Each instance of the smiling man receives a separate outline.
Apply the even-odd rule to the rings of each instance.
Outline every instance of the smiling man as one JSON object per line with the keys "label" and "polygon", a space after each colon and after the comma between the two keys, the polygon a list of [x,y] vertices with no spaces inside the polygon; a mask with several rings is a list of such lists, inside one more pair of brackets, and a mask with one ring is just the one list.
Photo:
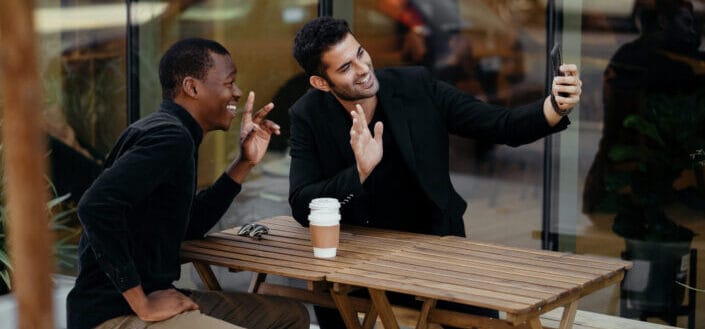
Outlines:
{"label": "smiling man", "polygon": [[67,301],[68,328],[288,328],[309,328],[308,313],[302,305],[283,299],[264,297],[250,294],[177,290],[172,284],[180,275],[179,249],[183,240],[202,237],[222,216],[241,189],[241,185],[250,171],[264,156],[272,134],[279,134],[279,126],[265,118],[274,105],[270,103],[253,115],[254,92],[250,92],[246,101],[240,131],[240,154],[213,185],[195,194],[198,148],[206,132],[229,129],[242,94],[235,82],[237,71],[228,51],[217,42],[201,39],[186,39],[173,45],[161,59],[159,70],[163,101],[158,111],[130,125],[122,134],[107,159],[104,171],[79,201],[78,214],[84,228],[79,247],[80,273]]}
{"label": "smiling man", "polygon": [[[443,82],[433,80],[426,69],[419,67],[374,69],[371,57],[354,37],[345,21],[327,17],[320,17],[306,24],[296,35],[293,49],[294,57],[308,75],[312,88],[289,109],[291,128],[291,159],[289,200],[295,220],[307,226],[308,203],[316,197],[333,197],[341,200],[342,223],[430,234],[465,236],[463,217],[467,204],[452,186],[449,175],[449,133],[481,141],[516,146],[532,142],[549,134],[565,129],[570,122],[566,116],[579,100],[581,83],[576,65],[561,65],[561,71],[566,75],[554,78],[552,96],[518,108],[510,109],[489,105]],[[343,327],[336,313],[317,308],[316,313],[322,329]],[[469,312],[497,315],[485,310],[463,308]],[[459,309],[459,305],[442,305],[438,306]],[[564,98],[557,92],[568,93]],[[415,303],[412,299],[402,303]]]}

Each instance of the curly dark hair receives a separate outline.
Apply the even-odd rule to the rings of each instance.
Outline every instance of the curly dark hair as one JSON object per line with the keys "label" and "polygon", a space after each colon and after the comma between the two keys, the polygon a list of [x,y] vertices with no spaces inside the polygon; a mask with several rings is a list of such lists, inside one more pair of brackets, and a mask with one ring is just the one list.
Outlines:
{"label": "curly dark hair", "polygon": [[206,77],[208,71],[214,64],[210,54],[213,53],[221,55],[231,55],[219,42],[200,38],[189,38],[177,42],[168,49],[160,60],[159,69],[159,77],[162,88],[162,98],[165,100],[173,100],[176,96],[183,79],[189,76],[200,80]]}
{"label": "curly dark hair", "polygon": [[309,22],[302,27],[295,36],[293,50],[293,55],[299,64],[308,75],[316,75],[325,77],[325,68],[322,63],[321,59],[323,52],[340,42],[347,34],[351,33],[348,23],[345,20],[324,16],[315,19]]}

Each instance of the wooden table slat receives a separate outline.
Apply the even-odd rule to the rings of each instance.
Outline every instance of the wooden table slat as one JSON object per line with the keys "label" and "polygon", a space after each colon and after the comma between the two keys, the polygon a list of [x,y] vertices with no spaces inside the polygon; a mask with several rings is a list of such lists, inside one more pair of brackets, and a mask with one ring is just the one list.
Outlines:
{"label": "wooden table slat", "polygon": [[[422,257],[408,253],[404,253],[396,256],[393,260],[402,263],[410,263],[420,265],[433,266],[439,268],[444,268],[452,271],[472,273],[474,275],[492,275],[503,278],[530,282],[540,284],[548,281],[549,274],[535,271],[527,271],[520,269],[509,267],[490,267],[486,265],[469,260],[464,263],[457,263],[453,264]],[[556,275],[550,277],[552,286],[570,289],[587,281],[588,280]],[[393,259],[385,259],[391,261]],[[382,262],[382,259],[377,260]]]}
{"label": "wooden table slat", "polygon": [[[333,268],[345,268],[346,265],[335,261],[323,259],[301,258],[299,259],[285,255],[281,255],[276,253],[266,253],[257,251],[247,254],[235,251],[225,251],[214,249],[188,245],[182,247],[182,250],[191,252],[195,254],[209,255],[221,257],[225,257],[242,261],[249,261],[261,264],[267,264],[278,265],[284,267],[304,270],[309,269],[316,272],[327,273]],[[305,259],[306,262],[300,261]]]}
{"label": "wooden table slat", "polygon": [[303,270],[254,262],[237,260],[232,258],[199,253],[194,253],[187,251],[182,251],[181,256],[183,259],[196,261],[207,262],[213,265],[238,269],[246,271],[259,272],[305,280],[310,281],[323,281],[327,272],[318,272],[307,269]]}
{"label": "wooden table slat", "polygon": [[457,259],[465,259],[468,257],[482,258],[495,262],[497,261],[502,262],[511,261],[512,263],[543,268],[549,265],[554,269],[563,271],[563,273],[571,274],[578,273],[585,277],[590,277],[594,274],[602,274],[614,270],[616,266],[606,266],[596,267],[592,264],[582,263],[576,264],[566,263],[564,257],[554,257],[550,258],[543,256],[540,258],[518,258],[511,255],[491,253],[468,249],[454,249],[450,251],[441,246],[426,244],[420,244],[413,247],[420,253],[426,253],[432,255],[436,255],[440,254],[448,258]]}
{"label": "wooden table slat", "polygon": [[334,282],[353,285],[398,292],[413,295],[421,295],[427,298],[431,298],[495,309],[507,312],[517,312],[528,311],[539,306],[514,301],[488,297],[488,296],[475,295],[451,290],[440,290],[436,287],[430,288],[426,286],[414,284],[410,282],[401,282],[395,279],[386,279],[381,276],[371,276],[371,280],[360,279],[360,275],[366,275],[366,271],[357,271],[349,268],[345,273],[338,272],[325,276],[330,282]]}
{"label": "wooden table slat", "polygon": [[[369,287],[376,280],[383,279],[392,286],[386,287],[386,290],[393,290],[399,287],[412,284],[416,286],[437,289],[437,294],[441,296],[451,292],[460,295],[465,295],[469,298],[475,299],[481,297],[488,297],[505,301],[509,301],[526,305],[537,305],[544,304],[556,298],[554,295],[546,298],[519,295],[496,290],[491,287],[478,288],[466,285],[444,281],[435,280],[422,277],[411,276],[406,272],[398,272],[394,273],[354,268],[356,269],[345,269],[333,274],[356,274],[362,276],[357,279],[360,284],[354,284],[358,286]],[[346,284],[353,284],[348,281]]]}
{"label": "wooden table slat", "polygon": [[485,242],[481,242],[453,236],[445,236],[436,244],[457,248],[478,248],[486,252],[490,252],[507,253],[524,257],[534,257],[537,259],[548,259],[559,258],[575,265],[582,265],[591,264],[591,266],[602,267],[609,269],[616,267],[631,268],[630,262],[617,259],[601,257],[594,255],[579,255],[561,252],[532,249],[525,249],[492,243]]}
{"label": "wooden table slat", "polygon": [[508,292],[512,291],[520,295],[538,298],[549,298],[567,293],[566,289],[524,281],[504,279],[489,275],[478,275],[469,276],[465,273],[457,272],[453,273],[440,269],[416,265],[374,261],[356,266],[357,268],[369,271],[377,271],[387,273],[404,273],[407,275],[439,282],[444,282],[452,284],[465,284],[475,288],[494,289],[499,291]]}
{"label": "wooden table slat", "polygon": [[[208,242],[212,242],[213,244],[202,243],[203,247],[211,246],[212,248],[227,251],[237,251],[245,253],[257,251],[272,252],[295,257],[301,257],[314,260],[319,259],[313,257],[313,251],[311,246],[295,246],[291,248],[287,248],[285,243],[281,243],[276,241],[264,240],[255,241],[251,243],[244,241],[215,238],[209,238]],[[338,250],[339,257],[334,258],[336,262],[347,263],[354,263],[371,258],[371,257],[380,254],[377,252],[367,252],[367,250],[348,247],[345,247]]]}

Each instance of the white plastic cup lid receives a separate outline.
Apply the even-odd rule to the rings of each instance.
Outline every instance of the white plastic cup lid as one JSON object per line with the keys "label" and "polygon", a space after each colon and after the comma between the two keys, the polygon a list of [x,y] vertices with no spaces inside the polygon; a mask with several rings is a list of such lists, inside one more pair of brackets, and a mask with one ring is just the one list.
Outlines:
{"label": "white plastic cup lid", "polygon": [[322,209],[331,210],[336,210],[336,211],[340,208],[340,204],[338,200],[334,198],[318,198],[314,199],[310,202],[309,207],[312,210],[324,210]]}

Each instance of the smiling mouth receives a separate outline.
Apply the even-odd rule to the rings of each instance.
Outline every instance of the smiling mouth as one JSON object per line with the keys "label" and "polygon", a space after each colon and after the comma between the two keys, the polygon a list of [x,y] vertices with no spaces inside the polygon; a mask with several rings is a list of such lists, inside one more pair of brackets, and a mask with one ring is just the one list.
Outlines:
{"label": "smiling mouth", "polygon": [[237,105],[234,105],[230,104],[232,105],[228,105],[227,104],[226,109],[234,115],[237,113]]}
{"label": "smiling mouth", "polygon": [[358,82],[357,83],[357,84],[364,85],[371,79],[371,75],[368,75],[366,78]]}

